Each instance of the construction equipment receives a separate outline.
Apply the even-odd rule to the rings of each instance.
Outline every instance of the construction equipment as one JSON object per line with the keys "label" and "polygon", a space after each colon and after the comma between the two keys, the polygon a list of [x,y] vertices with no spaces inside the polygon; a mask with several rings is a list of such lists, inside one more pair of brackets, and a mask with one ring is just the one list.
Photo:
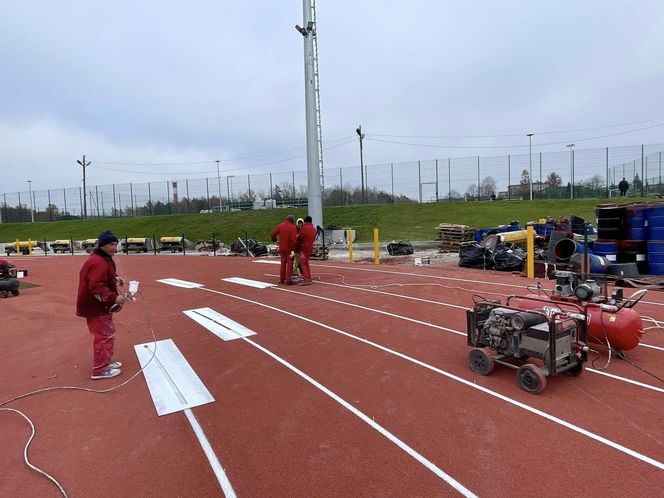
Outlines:
{"label": "construction equipment", "polygon": [[4,259],[0,259],[0,298],[6,298],[10,295],[16,296],[19,295],[19,288],[20,284],[18,279],[16,279],[16,267]]}
{"label": "construction equipment", "polygon": [[81,245],[82,247],[86,252],[86,253],[90,253],[93,251],[97,244],[97,239],[95,238],[93,239],[87,239],[83,241]]}
{"label": "construction equipment", "polygon": [[[473,347],[469,354],[469,366],[476,374],[487,375],[492,372],[496,363],[517,370],[516,380],[519,387],[528,392],[534,394],[541,392],[546,386],[546,378],[565,372],[569,375],[576,376],[582,373],[587,356],[588,348],[586,344],[586,317],[579,305],[574,311],[548,311],[544,309],[528,309],[510,305],[510,298],[504,306],[499,301],[484,301],[476,302],[474,307],[467,311],[467,344]],[[531,359],[539,360],[536,365]]]}
{"label": "construction equipment", "polygon": [[148,237],[133,237],[121,240],[121,251],[127,254],[131,251],[147,253],[153,246],[152,239]]}
{"label": "construction equipment", "polygon": [[54,253],[62,252],[63,253],[69,252],[72,250],[71,241],[69,240],[56,240],[50,244],[50,246]]}
{"label": "construction equipment", "polygon": [[161,248],[160,246],[159,251],[169,251],[172,253],[178,252],[182,252],[184,247],[184,241],[183,237],[179,236],[165,236],[160,238]]}

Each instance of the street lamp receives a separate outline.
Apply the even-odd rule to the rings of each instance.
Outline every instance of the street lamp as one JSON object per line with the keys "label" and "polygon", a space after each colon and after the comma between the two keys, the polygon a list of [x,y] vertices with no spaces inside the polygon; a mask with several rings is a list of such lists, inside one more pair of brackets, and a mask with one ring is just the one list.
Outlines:
{"label": "street lamp", "polygon": [[31,215],[31,221],[33,224],[35,220],[34,217],[34,213],[33,200],[31,186],[31,180],[28,180],[29,188],[30,205]]}
{"label": "street lamp", "polygon": [[229,206],[229,212],[230,210],[231,194],[230,179],[234,178],[234,176],[232,175],[228,175],[227,178],[227,194]]}
{"label": "street lamp", "polygon": [[529,172],[530,194],[530,199],[532,202],[533,198],[533,190],[532,169],[532,139],[533,133],[530,133],[526,135],[529,139]]}
{"label": "street lamp", "polygon": [[574,149],[575,144],[571,143],[573,144],[567,144],[566,147],[568,147],[570,151],[570,169],[571,173],[570,192],[570,199],[574,199],[574,152],[573,147]]}
{"label": "street lamp", "polygon": [[361,185],[362,203],[366,203],[365,186],[364,177],[363,154],[363,140],[365,136],[362,132],[360,124],[356,130],[357,135],[359,136],[360,150],[361,175]]}
{"label": "street lamp", "polygon": [[221,213],[221,206],[222,208],[221,199],[220,178],[220,172],[219,168],[220,162],[219,160],[216,160],[217,171],[218,187],[219,206],[219,210]]}

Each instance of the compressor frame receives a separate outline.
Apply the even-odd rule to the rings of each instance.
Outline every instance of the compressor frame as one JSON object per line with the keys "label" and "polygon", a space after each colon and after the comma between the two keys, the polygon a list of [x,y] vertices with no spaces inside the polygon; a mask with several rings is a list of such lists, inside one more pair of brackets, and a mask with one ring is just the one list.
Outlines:
{"label": "compressor frame", "polygon": [[[510,305],[510,300],[520,296],[509,296],[505,305],[497,301],[484,301],[476,302],[474,307],[467,310],[467,344],[473,348],[468,355],[470,368],[477,374],[485,376],[492,372],[496,363],[517,370],[516,380],[519,387],[529,393],[536,394],[542,391],[546,386],[546,378],[564,373],[571,376],[577,376],[582,373],[587,357],[588,348],[586,344],[586,317],[582,308],[574,303],[566,303],[578,309],[578,313],[564,311],[551,307],[551,301],[542,299],[542,310],[526,309]],[[516,343],[518,354],[510,354],[507,350],[499,351],[481,331],[495,309],[507,314],[523,313],[538,317],[541,326],[536,331],[534,327],[512,333],[510,337]],[[527,348],[527,340],[522,340],[522,336],[527,336],[526,332],[531,331],[547,337],[537,337],[535,343],[547,343],[543,352]],[[565,344],[569,336],[569,355],[558,357],[559,340]],[[530,362],[528,358],[537,358],[543,361],[543,367]]]}

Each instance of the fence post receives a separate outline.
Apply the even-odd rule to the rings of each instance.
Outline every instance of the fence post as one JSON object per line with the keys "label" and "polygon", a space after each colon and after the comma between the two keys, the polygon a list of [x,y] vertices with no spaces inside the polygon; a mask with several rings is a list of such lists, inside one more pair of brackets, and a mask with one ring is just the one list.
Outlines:
{"label": "fence post", "polygon": [[292,177],[293,193],[293,199],[294,201],[296,197],[295,182],[295,174],[293,169],[292,173]]}
{"label": "fence post", "polygon": [[[80,187],[78,188],[79,192],[79,200],[80,204],[81,216],[83,216],[83,203],[82,192],[82,188]],[[19,194],[19,205],[20,203],[20,192]]]}
{"label": "fence post", "polygon": [[251,193],[251,189],[250,176],[248,173],[247,177],[248,185],[248,197],[250,201],[252,200]]}
{"label": "fence post", "polygon": [[644,194],[645,176],[644,171],[644,146],[642,143],[641,148],[641,174],[642,172],[641,179],[641,195],[643,198]]}
{"label": "fence post", "polygon": [[270,187],[270,199],[273,199],[273,187],[272,174],[270,171],[269,175]]}
{"label": "fence post", "polygon": [[135,216],[134,199],[133,190],[133,186],[131,182],[130,183],[130,198],[131,204],[132,216],[136,217]]}
{"label": "fence post", "polygon": [[435,162],[435,166],[436,186],[436,202],[440,201],[439,200],[439,183],[438,164],[438,160],[436,157]]}
{"label": "fence post", "polygon": [[540,193],[539,197],[541,200],[542,196],[542,152],[540,152],[539,155],[539,193]]}
{"label": "fence post", "polygon": [[151,217],[153,215],[151,197],[151,189],[150,182],[148,182],[148,195],[149,201],[148,199],[149,209],[149,213]]}
{"label": "fence post", "polygon": [[206,187],[207,203],[207,207],[208,211],[210,210],[210,206],[209,187],[209,182],[207,176],[206,178]]}
{"label": "fence post", "polygon": [[342,169],[340,166],[339,170],[340,182],[340,192],[341,204],[342,206],[345,205],[344,202],[344,195],[343,180]]}
{"label": "fence post", "polygon": [[419,201],[420,205],[422,202],[422,192],[421,173],[421,163],[418,159],[418,185]]}
{"label": "fence post", "polygon": [[448,157],[448,201],[451,201],[451,158]]}
{"label": "fence post", "polygon": [[212,235],[213,253],[214,256],[216,256],[216,243],[215,234],[213,231]]}
{"label": "fence post", "polygon": [[508,200],[511,200],[511,156],[509,153],[507,157],[508,161],[507,165],[508,169]]}
{"label": "fence post", "polygon": [[607,147],[606,146],[605,155],[606,178],[606,195],[608,199],[610,195],[610,189],[609,168],[609,148]]}
{"label": "fence post", "polygon": [[190,201],[189,188],[188,179],[185,180],[186,185],[187,201],[187,214],[191,213],[190,212]]}
{"label": "fence post", "polygon": [[117,217],[118,213],[116,202],[116,198],[115,185],[113,184],[112,183],[113,202],[114,211],[113,212],[113,217]]}
{"label": "fence post", "polygon": [[183,249],[182,251],[183,255],[186,255],[186,250],[185,235],[183,232],[182,237],[182,243]]}
{"label": "fence post", "polygon": [[171,214],[171,198],[169,181],[166,181],[167,191],[167,198],[168,214]]}

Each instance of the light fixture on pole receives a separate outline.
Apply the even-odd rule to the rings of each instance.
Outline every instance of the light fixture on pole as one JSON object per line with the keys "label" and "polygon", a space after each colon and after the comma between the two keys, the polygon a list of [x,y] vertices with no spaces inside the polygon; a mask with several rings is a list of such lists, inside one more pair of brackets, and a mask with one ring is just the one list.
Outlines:
{"label": "light fixture on pole", "polygon": [[82,176],[83,188],[83,218],[86,219],[87,217],[87,199],[86,182],[86,178],[85,169],[92,163],[89,161],[86,162],[85,155],[83,155],[82,160],[77,160],[77,163],[82,166],[82,170],[83,174]]}
{"label": "light fixture on pole", "polygon": [[570,184],[570,199],[574,199],[574,152],[573,147],[574,149],[575,144],[571,143],[573,144],[567,144],[566,147],[568,147],[570,151],[570,175],[571,179]]}
{"label": "light fixture on pole", "polygon": [[533,190],[532,167],[532,139],[533,133],[526,134],[529,139],[529,181],[530,199],[532,202],[533,198]]}
{"label": "light fixture on pole", "polygon": [[361,125],[359,125],[356,132],[359,137],[360,149],[360,154],[361,176],[361,189],[362,203],[364,204],[366,203],[365,186],[364,177],[363,154],[363,140],[365,136],[362,132]]}
{"label": "light fixture on pole", "polygon": [[217,171],[218,187],[219,207],[219,211],[221,212],[222,205],[221,201],[221,197],[220,178],[220,172],[219,168],[220,162],[219,160],[216,160]]}
{"label": "light fixture on pole", "polygon": [[33,224],[35,220],[34,217],[34,212],[33,199],[31,187],[31,180],[28,180],[29,188],[30,205],[31,217],[31,221]]}

